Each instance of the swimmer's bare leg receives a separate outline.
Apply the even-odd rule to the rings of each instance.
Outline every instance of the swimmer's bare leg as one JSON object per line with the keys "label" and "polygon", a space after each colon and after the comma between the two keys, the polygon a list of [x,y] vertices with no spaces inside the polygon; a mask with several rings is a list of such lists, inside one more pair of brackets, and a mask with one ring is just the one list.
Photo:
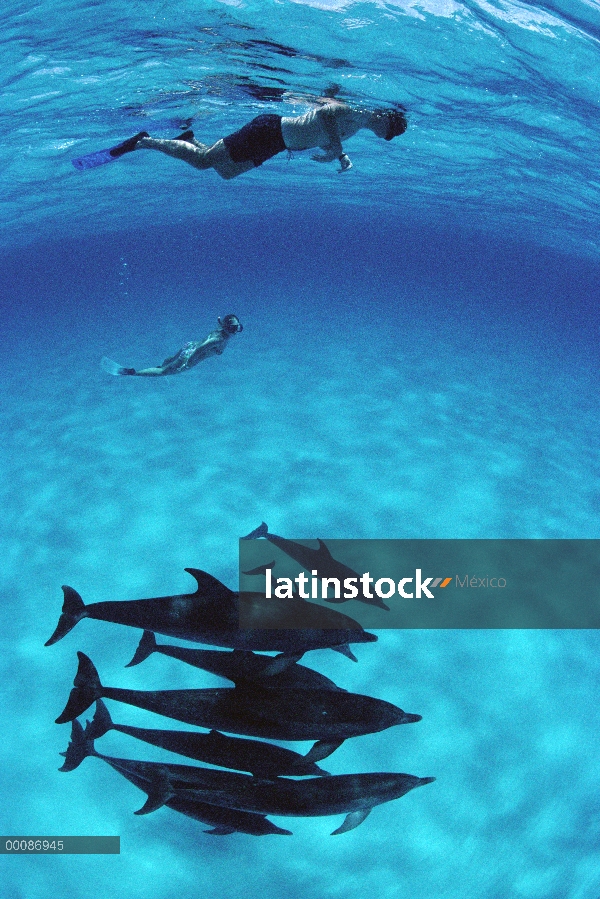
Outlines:
{"label": "swimmer's bare leg", "polygon": [[187,141],[175,140],[159,139],[148,137],[140,139],[137,143],[136,149],[150,149],[157,150],[171,157],[183,160],[194,167],[202,170],[207,169],[212,167],[210,161],[206,159],[208,151],[203,145],[198,146]]}
{"label": "swimmer's bare leg", "polygon": [[108,374],[119,376],[157,376],[175,373],[166,369],[165,365],[139,370],[132,368],[122,366],[107,357],[103,357],[101,361],[101,366]]}
{"label": "swimmer's bare leg", "polygon": [[162,367],[153,367],[141,370],[127,369],[120,374],[128,374],[138,376],[160,376],[173,373],[168,371],[167,371]]}
{"label": "swimmer's bare leg", "polygon": [[148,138],[143,138],[138,141],[136,148],[157,150],[175,158],[181,159],[196,168],[203,170],[213,168],[223,179],[229,180],[255,167],[252,161],[234,162],[231,158],[223,140],[219,140],[211,147],[207,149],[196,141],[192,144],[186,141],[171,140]]}

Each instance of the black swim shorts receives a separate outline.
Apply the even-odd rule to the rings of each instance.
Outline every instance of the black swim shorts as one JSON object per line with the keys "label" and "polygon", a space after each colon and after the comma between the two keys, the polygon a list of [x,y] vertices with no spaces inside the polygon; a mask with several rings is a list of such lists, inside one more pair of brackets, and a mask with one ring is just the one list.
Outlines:
{"label": "black swim shorts", "polygon": [[281,130],[281,117],[274,114],[262,114],[255,118],[239,130],[224,138],[224,143],[233,162],[244,162],[251,161],[255,167],[262,165],[266,160],[286,149]]}

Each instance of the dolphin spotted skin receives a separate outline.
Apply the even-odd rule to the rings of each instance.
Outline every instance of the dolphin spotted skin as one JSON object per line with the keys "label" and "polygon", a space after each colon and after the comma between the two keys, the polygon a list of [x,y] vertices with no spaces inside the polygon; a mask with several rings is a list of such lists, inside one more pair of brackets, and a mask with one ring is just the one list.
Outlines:
{"label": "dolphin spotted skin", "polygon": [[[267,524],[263,521],[260,526],[242,539],[255,539],[264,538],[279,548],[287,555],[308,571],[317,570],[321,577],[337,578],[342,584],[345,578],[360,578],[359,574],[344,564],[334,559],[323,540],[317,539],[320,548],[314,549],[294,541],[269,533]],[[359,591],[356,601],[375,606],[390,611],[388,607],[379,596],[366,597]],[[324,600],[331,603],[342,603],[350,600],[343,597],[337,598],[328,597]]]}
{"label": "dolphin spotted skin", "polygon": [[107,698],[133,705],[189,724],[232,733],[277,740],[338,740],[380,731],[392,726],[420,721],[422,716],[408,713],[388,702],[367,696],[340,691],[302,690],[276,690],[253,687],[196,690],[144,691],[103,687],[93,663],[84,653],[78,652],[79,666],[67,705],[55,723],[65,723],[79,716],[98,698]]}
{"label": "dolphin spotted skin", "polygon": [[337,749],[340,741],[328,743],[316,743],[306,756],[269,743],[227,736],[216,731],[205,733],[149,729],[116,724],[112,720],[109,712],[102,700],[97,700],[94,718],[86,731],[89,739],[96,740],[112,729],[172,752],[210,764],[241,771],[247,771],[256,776],[271,778],[282,775],[299,776],[329,774],[317,766],[315,760],[325,758]]}
{"label": "dolphin spotted skin", "polygon": [[132,660],[126,667],[131,667],[140,663],[153,653],[159,653],[182,661],[187,664],[210,672],[238,684],[256,681],[258,686],[268,689],[317,689],[339,691],[340,689],[333,681],[313,670],[298,664],[292,658],[263,656],[240,650],[225,652],[217,650],[203,650],[159,644],[151,631],[145,631]]}
{"label": "dolphin spotted skin", "polygon": [[[167,796],[163,788],[161,798],[166,806],[212,827],[207,833],[218,835],[225,835],[239,832],[257,836],[272,834],[291,835],[291,831],[280,828],[263,815],[214,805],[194,798],[188,794],[174,794]],[[86,756],[94,756],[101,759],[149,796],[164,782],[166,777],[159,766],[153,769],[146,764],[112,758],[96,752],[93,741],[82,728],[78,721],[73,721],[71,740],[67,752],[62,754],[67,758],[60,771],[70,771],[77,767]],[[142,776],[150,770],[150,778]]]}
{"label": "dolphin spotted skin", "polygon": [[[239,629],[238,595],[208,573],[188,567],[188,571],[197,581],[196,593],[137,600],[100,602],[85,606],[79,593],[69,586],[63,586],[64,603],[57,627],[45,645],[50,646],[62,638],[84,617],[116,623],[184,640],[235,649],[279,652],[297,660],[307,651],[320,648],[331,648],[355,660],[348,644],[374,642],[378,637],[363,630],[358,622],[331,609],[326,609],[304,601],[299,609],[302,624],[300,629],[293,629],[293,620],[286,628],[272,629],[273,611],[279,608],[271,604],[268,628]],[[265,599],[262,594],[244,594],[247,613],[260,622],[261,605]],[[283,606],[287,601],[280,601],[282,619],[290,622],[290,605]]]}
{"label": "dolphin spotted skin", "polygon": [[[300,816],[310,817],[347,814],[343,824],[332,833],[336,834],[346,832],[359,825],[376,805],[399,798],[415,788],[433,782],[433,777],[420,778],[410,774],[379,773],[344,775],[298,780],[279,779],[269,782],[241,774],[170,764],[126,760],[100,756],[122,773],[131,772],[144,781],[148,800],[138,814],[148,813],[168,803],[175,797],[194,799],[230,809],[265,815]],[[64,770],[72,770],[86,755],[97,754],[91,742],[78,723],[74,721],[71,743],[67,751]]]}

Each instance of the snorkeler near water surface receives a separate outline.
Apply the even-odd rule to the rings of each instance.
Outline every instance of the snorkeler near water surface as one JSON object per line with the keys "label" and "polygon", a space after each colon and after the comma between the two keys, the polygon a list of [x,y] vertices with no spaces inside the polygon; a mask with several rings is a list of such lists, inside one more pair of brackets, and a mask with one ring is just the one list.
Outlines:
{"label": "snorkeler near water surface", "polygon": [[108,373],[114,375],[156,376],[177,374],[191,368],[210,356],[222,354],[231,336],[242,331],[243,327],[236,315],[228,314],[222,319],[218,318],[218,328],[210,333],[204,341],[194,341],[186,343],[178,352],[164,360],[160,366],[138,370],[124,367],[106,357],[101,360],[101,366]]}
{"label": "snorkeler near water surface", "polygon": [[283,117],[273,114],[263,114],[256,117],[239,130],[208,147],[196,140],[192,130],[186,131],[174,140],[151,138],[147,132],[142,132],[108,151],[100,151],[109,154],[98,163],[86,163],[86,159],[92,160],[95,154],[73,162],[80,169],[114,159],[138,149],[152,149],[184,161],[198,169],[213,169],[223,178],[228,180],[261,165],[270,158],[284,151],[297,151],[318,148],[324,152],[312,155],[313,160],[326,163],[338,160],[340,164],[338,172],[342,173],[353,167],[350,159],[343,149],[342,142],[362,129],[369,129],[377,136],[388,141],[404,133],[407,127],[406,116],[402,110],[393,108],[372,111],[361,109],[331,97],[313,99],[314,106],[305,114],[295,117]]}

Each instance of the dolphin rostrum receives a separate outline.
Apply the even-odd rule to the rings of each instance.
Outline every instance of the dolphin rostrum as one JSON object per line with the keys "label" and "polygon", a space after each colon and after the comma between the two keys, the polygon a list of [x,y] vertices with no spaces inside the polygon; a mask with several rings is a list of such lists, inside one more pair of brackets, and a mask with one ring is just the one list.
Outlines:
{"label": "dolphin rostrum", "polygon": [[[320,577],[337,578],[341,583],[347,578],[359,579],[360,575],[344,564],[333,558],[325,543],[321,539],[316,539],[319,545],[318,549],[307,547],[300,543],[269,533],[267,524],[263,521],[260,526],[241,539],[247,540],[252,539],[265,538],[280,549],[287,555],[308,571],[317,570]],[[376,595],[370,598],[359,591],[356,601],[375,606],[389,611],[389,607]],[[325,601],[332,603],[341,603],[349,600],[343,597],[337,598],[326,597]]]}
{"label": "dolphin rostrum", "polygon": [[55,723],[65,723],[79,716],[96,700],[103,697],[126,703],[190,724],[231,733],[277,740],[342,740],[349,737],[378,732],[392,726],[421,720],[421,716],[405,712],[389,702],[367,696],[342,691],[261,689],[257,687],[144,691],[105,687],[101,683],[95,667],[88,656],[78,651],[79,665],[67,705]]}
{"label": "dolphin rostrum", "polygon": [[267,689],[318,689],[340,691],[339,687],[327,677],[295,662],[293,658],[262,656],[248,651],[238,650],[227,652],[216,650],[206,650],[158,644],[152,631],[144,631],[132,660],[125,667],[131,667],[140,663],[153,653],[159,653],[182,661],[187,664],[210,672],[238,684],[256,681],[258,686]]}
{"label": "dolphin rostrum", "polygon": [[[102,755],[95,750],[93,741],[83,729],[76,719],[72,726],[71,741],[66,753],[61,753],[67,758],[60,771],[70,771],[77,767],[86,756],[94,756],[101,759],[149,796],[159,789],[165,805],[172,809],[212,827],[207,833],[218,835],[224,835],[240,832],[257,836],[272,834],[291,835],[291,831],[280,828],[263,815],[209,804],[184,793],[168,795],[162,785],[167,779],[167,774],[161,771],[161,766],[149,769],[145,763],[137,763],[133,761],[117,759]],[[150,777],[142,776],[150,770]]]}
{"label": "dolphin rostrum", "polygon": [[[300,629],[283,628],[272,629],[272,611],[279,609],[274,603],[269,612],[269,627],[239,629],[238,595],[208,573],[197,569],[187,568],[197,582],[196,593],[127,601],[98,602],[86,606],[78,592],[68,586],[63,586],[64,599],[62,611],[57,627],[45,646],[52,645],[62,638],[83,618],[92,618],[151,631],[184,640],[235,649],[279,652],[296,660],[309,650],[321,648],[331,648],[355,660],[348,644],[352,642],[361,643],[377,641],[377,637],[363,630],[360,624],[347,616],[304,601],[300,611],[303,624]],[[243,597],[247,614],[259,622],[261,605],[265,600],[264,595],[247,593]],[[297,607],[283,599],[281,618],[290,621],[289,613]]]}
{"label": "dolphin rostrum", "polygon": [[149,729],[117,724],[112,721],[110,714],[102,700],[97,700],[94,718],[87,728],[86,733],[90,739],[96,740],[112,729],[172,752],[216,766],[242,771],[247,771],[256,776],[271,778],[283,775],[293,776],[324,775],[328,773],[317,766],[314,761],[328,757],[338,746],[338,742],[317,742],[306,756],[270,743],[228,736],[214,730],[207,734],[197,732]]}
{"label": "dolphin rostrum", "polygon": [[[299,780],[279,779],[267,781],[241,774],[165,763],[143,762],[102,757],[127,777],[131,770],[147,784],[143,788],[148,795],[148,800],[138,814],[144,814],[153,811],[177,797],[201,800],[217,806],[265,815],[301,816],[312,817],[346,813],[345,821],[333,833],[344,833],[358,826],[368,815],[374,806],[401,797],[414,788],[433,782],[433,777],[420,778],[410,774],[378,773],[342,775]],[[86,755],[97,754],[82,731],[74,721],[73,734],[79,734],[79,741],[89,744],[68,749],[65,763],[71,770]]]}

